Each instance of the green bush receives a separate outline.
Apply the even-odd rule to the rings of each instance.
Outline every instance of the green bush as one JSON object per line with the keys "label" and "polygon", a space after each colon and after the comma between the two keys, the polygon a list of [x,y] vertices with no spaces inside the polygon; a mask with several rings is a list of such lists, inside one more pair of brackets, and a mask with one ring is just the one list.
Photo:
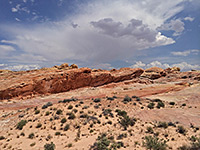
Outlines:
{"label": "green bush", "polygon": [[128,102],[132,101],[132,98],[127,95],[126,95],[123,100],[123,102]]}
{"label": "green bush", "polygon": [[142,144],[147,148],[145,149],[154,150],[166,150],[167,149],[167,145],[165,141],[162,141],[157,138],[158,137],[146,136],[145,138],[145,142]]}
{"label": "green bush", "polygon": [[30,133],[28,137],[28,138],[33,139],[35,135],[33,134],[35,133]]}
{"label": "green bush", "polygon": [[127,112],[126,111],[122,111],[118,109],[116,109],[115,112],[117,112],[117,115],[121,116],[124,117],[122,116],[127,116]]}
{"label": "green bush", "polygon": [[31,143],[30,146],[32,147],[36,145],[35,141],[34,143]]}
{"label": "green bush", "polygon": [[101,134],[99,137],[98,135],[97,142],[93,145],[95,145],[95,148],[93,149],[100,150],[108,150],[108,146],[110,145],[110,140],[107,138],[105,133]]}
{"label": "green bush", "polygon": [[42,126],[42,124],[40,123],[38,123],[36,127],[37,128],[43,127]]}
{"label": "green bush", "polygon": [[127,128],[127,127],[132,126],[134,125],[136,120],[129,117],[129,116],[125,116],[121,118],[120,123],[124,128],[125,131]]}
{"label": "green bush", "polygon": [[148,108],[153,109],[155,104],[152,102],[153,103],[149,103],[147,106]]}
{"label": "green bush", "polygon": [[158,105],[156,106],[158,109],[162,107],[163,107],[164,109],[165,105],[162,101],[160,101],[156,104]]}
{"label": "green bush", "polygon": [[61,133],[60,132],[56,132],[55,135],[60,135]]}
{"label": "green bush", "polygon": [[62,110],[60,109],[59,108],[56,112],[57,116],[58,115],[62,114]]}
{"label": "green bush", "polygon": [[35,110],[35,114],[39,114],[40,112],[40,110]]}
{"label": "green bush", "polygon": [[55,149],[55,145],[52,141],[50,144],[45,144],[44,146],[44,150],[54,150]]}
{"label": "green bush", "polygon": [[161,128],[165,128],[165,130],[168,126],[168,123],[164,122],[159,122],[157,126],[157,127]]}
{"label": "green bush", "polygon": [[68,109],[72,109],[73,107],[74,106],[70,105],[69,104]]}
{"label": "green bush", "polygon": [[51,113],[48,111],[44,114],[47,116]]}
{"label": "green bush", "polygon": [[69,130],[70,126],[69,124],[66,124],[64,128],[64,132],[65,131]]}
{"label": "green bush", "polygon": [[148,130],[146,132],[151,134],[154,133],[153,128],[149,126],[148,126],[146,130]]}
{"label": "green bush", "polygon": [[22,120],[19,122],[18,123],[16,128],[20,130],[22,130],[25,125],[26,125],[27,121],[28,120]]}
{"label": "green bush", "polygon": [[67,114],[70,116],[67,118],[72,120],[76,118],[75,114],[71,112],[72,113]]}
{"label": "green bush", "polygon": [[92,101],[96,103],[97,103],[101,101],[101,99],[100,98],[96,98]]}
{"label": "green bush", "polygon": [[66,118],[63,118],[61,121],[61,123],[65,123],[67,121]]}
{"label": "green bush", "polygon": [[178,126],[177,132],[181,134],[185,135],[187,131],[183,126]]}

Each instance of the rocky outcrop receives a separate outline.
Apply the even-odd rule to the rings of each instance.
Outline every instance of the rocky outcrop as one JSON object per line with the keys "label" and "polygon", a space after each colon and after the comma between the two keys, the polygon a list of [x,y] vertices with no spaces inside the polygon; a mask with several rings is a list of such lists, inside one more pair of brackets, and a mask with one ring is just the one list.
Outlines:
{"label": "rocky outcrop", "polygon": [[1,85],[0,90],[0,99],[10,99],[14,97],[27,97],[25,96],[31,97],[35,95],[50,94],[55,93],[64,92],[75,89],[88,86],[94,87],[103,85],[114,82],[120,82],[126,80],[130,80],[139,77],[145,70],[138,68],[133,69],[129,68],[123,68],[118,70],[106,71],[93,71],[89,68],[82,68],[78,69],[78,66],[74,65],[68,66],[68,64],[65,64],[58,67],[58,68],[54,67],[54,69],[44,69],[28,71],[18,72],[10,72],[2,75],[0,78]]}
{"label": "rocky outcrop", "polygon": [[151,68],[146,69],[142,75],[141,74],[141,78],[142,78],[157,79],[163,76],[167,76],[166,75],[165,69],[164,71],[162,68],[155,67],[151,67]]}

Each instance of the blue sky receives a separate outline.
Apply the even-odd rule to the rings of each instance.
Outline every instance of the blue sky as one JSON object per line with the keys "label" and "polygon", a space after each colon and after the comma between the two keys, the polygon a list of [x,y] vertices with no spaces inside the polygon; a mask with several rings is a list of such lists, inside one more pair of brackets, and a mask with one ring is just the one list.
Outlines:
{"label": "blue sky", "polygon": [[200,69],[200,0],[114,0],[26,0],[0,0],[0,69],[21,70],[34,69],[44,67],[49,67],[62,64],[62,63],[77,64],[81,67],[87,67],[107,69],[126,67],[137,67],[146,68],[156,66],[163,68],[178,66],[183,70]]}

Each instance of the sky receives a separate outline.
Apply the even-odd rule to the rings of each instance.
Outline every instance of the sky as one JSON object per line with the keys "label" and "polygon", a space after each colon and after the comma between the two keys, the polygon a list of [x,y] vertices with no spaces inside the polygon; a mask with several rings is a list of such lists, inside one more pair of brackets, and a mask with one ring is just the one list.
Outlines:
{"label": "sky", "polygon": [[44,67],[50,67],[64,63],[76,64],[80,67],[85,67],[107,69],[126,67],[139,68],[147,68],[155,66],[163,68],[163,69],[175,66],[180,67],[182,71],[187,71],[193,69],[200,70],[200,0],[104,0],[0,0],[0,69],[19,70],[23,70],[36,69]]}

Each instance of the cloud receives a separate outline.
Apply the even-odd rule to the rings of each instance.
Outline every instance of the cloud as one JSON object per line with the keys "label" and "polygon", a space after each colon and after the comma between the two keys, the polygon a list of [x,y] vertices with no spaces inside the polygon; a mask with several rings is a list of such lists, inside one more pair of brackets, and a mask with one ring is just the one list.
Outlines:
{"label": "cloud", "polygon": [[170,67],[170,65],[166,63],[162,64],[162,63],[158,61],[154,61],[148,64],[146,64],[140,61],[138,61],[133,65],[129,67],[134,68],[142,68],[147,69],[145,68],[156,67],[154,66],[162,68],[166,68]]}
{"label": "cloud", "polygon": [[3,68],[3,70],[10,70],[15,71],[28,70],[32,70],[42,68],[38,65],[16,65],[12,66],[8,66]]}
{"label": "cloud", "polygon": [[174,32],[173,36],[177,36],[181,34],[184,30],[185,29],[184,26],[184,22],[183,22],[179,19],[175,19],[177,20],[172,20],[168,23],[166,23],[162,25],[159,27],[158,26],[158,30],[163,30],[170,31],[168,30],[174,31]]}
{"label": "cloud", "polygon": [[185,17],[184,20],[186,21],[190,21],[191,22],[196,18],[190,17]]}
{"label": "cloud", "polygon": [[200,50],[194,49],[193,50],[181,51],[177,51],[171,52],[172,55],[177,56],[187,56],[191,54],[193,54],[197,55],[200,51]]}
{"label": "cloud", "polygon": [[15,48],[11,47],[13,46],[7,45],[0,45],[0,58],[2,59],[6,56],[8,56],[11,52],[15,51]]}
{"label": "cloud", "polygon": [[[43,59],[49,61],[62,61],[71,60],[89,64],[104,64],[116,60],[124,60],[129,57],[132,57],[140,50],[172,44],[175,42],[172,38],[166,36],[157,30],[157,28],[166,22],[166,21],[179,12],[184,9],[183,4],[183,0],[178,0],[174,1],[168,0],[164,3],[159,0],[149,1],[142,1],[138,0],[134,1],[124,0],[118,0],[116,1],[109,0],[105,1],[95,1],[83,6],[78,7],[77,14],[59,21],[46,22],[46,23],[30,25],[28,27],[22,26],[6,25],[0,27],[14,38],[7,40],[11,43],[13,43],[25,54],[30,54],[33,56],[39,56]],[[184,26],[178,19],[174,21],[174,26],[168,26],[178,33],[184,31]],[[15,57],[11,56],[9,57],[17,59],[16,57],[21,55],[15,55]]]}
{"label": "cloud", "polygon": [[130,20],[130,22],[127,26],[123,25],[124,24],[120,22],[116,22],[111,18],[104,18],[106,19],[102,19],[96,22],[91,22],[92,25],[96,28],[100,29],[103,34],[106,34],[113,37],[119,37],[128,36],[133,37],[131,38],[138,40],[142,40],[140,39],[150,42],[154,42],[156,39],[157,32],[153,30],[149,29],[149,28],[146,24],[145,26],[141,20],[134,19]]}
{"label": "cloud", "polygon": [[17,4],[15,9],[14,7],[10,10],[13,12],[17,12],[21,10],[20,6],[22,5],[18,4]]}
{"label": "cloud", "polygon": [[167,63],[162,63],[158,61],[154,61],[148,64],[146,64],[140,61],[137,61],[137,62],[129,67],[134,68],[141,68],[146,69],[152,67],[157,67],[165,69],[171,67],[178,67],[183,71],[187,71],[192,69],[196,70],[200,70],[200,65],[194,64],[190,64],[186,62],[177,63],[175,64],[171,64],[171,65]]}

